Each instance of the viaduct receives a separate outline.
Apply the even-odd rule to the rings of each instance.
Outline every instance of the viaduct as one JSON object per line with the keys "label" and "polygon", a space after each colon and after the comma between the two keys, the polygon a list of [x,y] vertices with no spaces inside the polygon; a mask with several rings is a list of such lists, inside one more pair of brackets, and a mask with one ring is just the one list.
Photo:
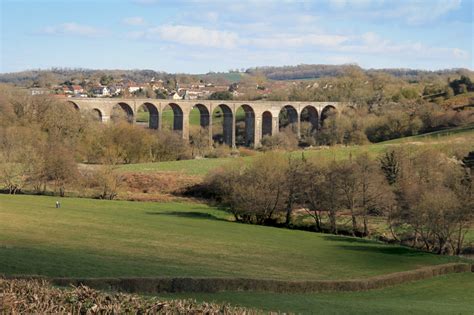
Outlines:
{"label": "viaduct", "polygon": [[129,122],[134,123],[139,109],[143,106],[149,114],[149,129],[161,129],[163,113],[165,108],[171,108],[173,115],[172,129],[181,132],[184,139],[189,139],[189,118],[191,110],[195,108],[199,110],[201,127],[209,129],[209,136],[212,140],[212,113],[219,107],[223,114],[223,142],[234,148],[236,144],[236,112],[241,107],[245,113],[245,129],[244,133],[245,145],[258,147],[263,136],[268,135],[273,135],[279,132],[279,113],[285,110],[288,123],[295,127],[296,132],[300,137],[301,123],[303,119],[310,122],[314,130],[319,129],[323,120],[327,115],[328,111],[333,110],[340,113],[342,109],[349,106],[343,103],[335,102],[308,102],[252,101],[176,100],[141,99],[102,98],[86,99],[75,98],[67,101],[81,112],[93,112],[103,122],[108,122],[114,110],[121,109],[126,113]]}

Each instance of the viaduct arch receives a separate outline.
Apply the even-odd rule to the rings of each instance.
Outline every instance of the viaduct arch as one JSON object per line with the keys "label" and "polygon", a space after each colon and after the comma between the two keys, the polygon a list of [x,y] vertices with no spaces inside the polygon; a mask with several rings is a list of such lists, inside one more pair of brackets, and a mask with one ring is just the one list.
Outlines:
{"label": "viaduct arch", "polygon": [[[172,100],[101,98],[79,99],[68,100],[79,112],[93,112],[102,122],[107,123],[111,118],[115,110],[120,109],[124,111],[129,122],[134,124],[139,108],[145,108],[149,115],[149,128],[160,130],[163,125],[163,113],[166,108],[171,108],[173,115],[172,129],[181,133],[184,139],[189,139],[189,120],[191,110],[195,108],[199,110],[201,128],[209,128],[209,138],[212,139],[213,112],[219,108],[223,114],[222,122],[223,126],[223,142],[235,148],[237,137],[241,145],[258,147],[263,136],[268,135],[275,135],[281,128],[290,126],[296,134],[300,137],[301,122],[309,122],[314,130],[318,129],[332,110],[338,113],[350,106],[344,103],[336,102],[295,102],[273,101],[250,101]],[[237,112],[240,108],[244,111],[243,128],[237,135],[236,120]]]}

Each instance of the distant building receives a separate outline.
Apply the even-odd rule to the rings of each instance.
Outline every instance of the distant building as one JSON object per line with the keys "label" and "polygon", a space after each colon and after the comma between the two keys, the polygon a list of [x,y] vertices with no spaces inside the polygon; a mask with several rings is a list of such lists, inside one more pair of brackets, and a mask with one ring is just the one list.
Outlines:
{"label": "distant building", "polygon": [[175,91],[171,93],[168,96],[169,99],[175,100],[179,100],[184,99],[182,98],[184,97],[177,92]]}
{"label": "distant building", "polygon": [[72,95],[73,93],[73,92],[69,86],[65,85],[63,86],[62,87],[62,93],[66,95]]}
{"label": "distant building", "polygon": [[29,88],[30,95],[41,95],[50,94],[50,90],[46,88],[31,88],[30,90]]}
{"label": "distant building", "polygon": [[108,88],[104,86],[100,86],[92,89],[92,92],[95,97],[105,97],[110,96],[110,92]]}
{"label": "distant building", "polygon": [[70,89],[74,95],[80,94],[84,92],[84,88],[83,90],[82,86],[78,85],[72,85]]}
{"label": "distant building", "polygon": [[108,86],[109,91],[110,95],[119,95],[122,91],[122,86],[116,85],[111,85],[113,86]]}

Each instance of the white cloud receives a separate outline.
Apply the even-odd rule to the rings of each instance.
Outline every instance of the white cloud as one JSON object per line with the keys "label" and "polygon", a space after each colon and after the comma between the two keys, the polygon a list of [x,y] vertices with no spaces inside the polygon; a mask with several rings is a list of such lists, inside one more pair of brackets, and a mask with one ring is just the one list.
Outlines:
{"label": "white cloud", "polygon": [[128,17],[123,19],[122,22],[127,25],[136,26],[140,26],[145,24],[145,20],[141,17],[135,16],[137,17]]}
{"label": "white cloud", "polygon": [[239,39],[237,33],[204,28],[199,26],[173,25],[163,25],[157,27],[151,28],[147,30],[144,36],[148,38],[158,38],[166,41],[173,42],[185,45],[192,45],[209,47],[220,48],[234,48],[238,45]]}
{"label": "white cloud", "polygon": [[461,59],[468,59],[469,57],[469,53],[466,51],[458,48],[454,48],[453,50],[452,48],[452,53],[453,57]]}
{"label": "white cloud", "polygon": [[396,43],[384,38],[373,32],[369,32],[361,35],[353,37],[349,43],[338,46],[335,50],[340,52],[354,54],[364,54],[371,55],[392,56],[398,58],[402,58],[411,57],[415,58],[436,59],[448,58],[465,59],[469,58],[469,54],[468,52],[458,48],[452,48],[428,46],[419,42],[410,42]]}
{"label": "white cloud", "polygon": [[134,39],[144,39],[164,41],[178,46],[195,46],[197,51],[201,48],[217,48],[231,50],[238,48],[250,51],[279,53],[294,55],[304,53],[309,53],[315,49],[321,52],[328,52],[338,54],[327,60],[336,63],[347,63],[357,61],[346,56],[366,55],[371,56],[380,56],[394,58],[418,58],[433,59],[452,58],[463,60],[470,57],[470,52],[457,48],[452,48],[428,46],[419,42],[394,42],[374,32],[368,32],[358,35],[345,35],[339,34],[298,32],[286,33],[279,33],[275,30],[260,34],[256,36],[243,32],[205,28],[200,26],[178,25],[162,25],[141,31],[127,32],[127,38]]}
{"label": "white cloud", "polygon": [[98,37],[102,36],[106,34],[105,30],[86,25],[71,22],[54,26],[50,26],[43,28],[38,32],[42,34],[53,35],[74,35],[88,37]]}
{"label": "white cloud", "polygon": [[366,18],[393,19],[398,19],[406,22],[409,24],[421,24],[435,20],[451,11],[458,9],[461,4],[461,0],[417,0],[401,1],[365,0],[328,0],[329,6],[336,11],[340,11],[348,15],[353,15]]}
{"label": "white cloud", "polygon": [[450,11],[455,10],[459,8],[462,0],[439,0],[423,1],[417,0],[419,1],[414,1],[406,2],[400,1],[402,5],[396,8],[390,12],[385,12],[386,17],[405,18],[408,23],[413,24],[422,24],[426,22],[433,21],[437,19]]}
{"label": "white cloud", "polygon": [[313,46],[324,47],[335,47],[343,43],[349,39],[348,37],[340,35],[322,34],[280,34],[271,36],[252,39],[246,41],[248,44],[263,48],[278,48],[283,49],[305,47]]}
{"label": "white cloud", "polygon": [[356,59],[355,59],[352,57],[340,55],[332,55],[334,56],[329,56],[325,58],[325,61],[330,64],[352,64],[357,63]]}
{"label": "white cloud", "polygon": [[207,12],[205,15],[205,19],[208,21],[213,22],[217,22],[219,18],[219,14],[217,12],[211,11],[212,12]]}

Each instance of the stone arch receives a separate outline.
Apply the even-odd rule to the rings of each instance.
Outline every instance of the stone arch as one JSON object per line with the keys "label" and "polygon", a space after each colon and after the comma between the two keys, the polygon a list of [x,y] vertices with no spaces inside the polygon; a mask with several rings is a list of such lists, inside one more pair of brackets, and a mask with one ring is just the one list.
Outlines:
{"label": "stone arch", "polygon": [[[142,104],[137,108],[136,121],[136,122],[140,122],[144,123],[148,122],[148,127],[151,129],[158,129],[159,127],[159,115],[158,108],[153,104],[149,102],[146,102]],[[139,121],[140,117],[139,118],[139,113],[141,108],[145,109],[145,110],[148,114],[148,121]]]}
{"label": "stone arch", "polygon": [[[244,104],[237,108],[236,113],[236,121],[235,134],[236,144],[251,147],[255,142],[255,113],[252,107],[246,104]],[[244,124],[244,128],[240,128],[241,121],[237,122],[237,114],[240,108],[242,108],[244,112],[243,122]]]}
{"label": "stone arch", "polygon": [[324,123],[324,120],[328,118],[329,116],[333,114],[337,114],[337,108],[332,105],[327,105],[321,110],[320,119],[321,125],[325,124]]}
{"label": "stone arch", "polygon": [[[171,126],[172,130],[177,131],[183,131],[183,127],[184,121],[183,122],[184,117],[182,108],[177,104],[175,103],[168,103],[163,110],[167,109],[166,108],[166,107],[170,107],[172,111],[173,117]],[[163,113],[162,116],[165,117],[165,113]]]}
{"label": "stone arch", "polygon": [[319,124],[319,118],[317,109],[314,106],[310,105],[306,105],[302,110],[300,114],[300,121],[303,122],[309,122],[311,125],[311,131],[315,130],[318,128]]}
{"label": "stone arch", "polygon": [[92,117],[98,120],[99,122],[103,122],[103,117],[104,117],[102,112],[101,110],[97,108],[93,108],[91,111]]}
{"label": "stone arch", "polygon": [[355,115],[357,111],[355,107],[351,105],[349,105],[341,108],[340,111],[341,114],[345,114],[350,116],[354,116],[354,113]]}
{"label": "stone arch", "polygon": [[134,121],[134,113],[132,107],[128,104],[124,102],[119,102],[113,106],[111,116],[112,120],[116,119],[117,115],[120,115],[119,112],[120,114],[119,110],[121,110],[125,113],[126,117],[126,119],[129,123],[133,123]]}
{"label": "stone arch", "polygon": [[289,127],[294,131],[292,132],[297,132],[298,113],[296,109],[296,108],[291,105],[284,105],[286,106],[282,107],[279,113],[279,130]]}
{"label": "stone arch", "polygon": [[[217,121],[222,119],[222,135],[220,136],[219,134],[215,135],[213,133],[213,140],[220,143],[224,143],[230,146],[234,145],[233,144],[233,133],[234,117],[233,113],[231,109],[228,105],[224,104],[220,104],[214,108],[212,113],[213,117],[213,121]],[[214,117],[215,113],[219,108],[222,112],[222,113]]]}
{"label": "stone arch", "polygon": [[205,128],[209,127],[210,121],[210,113],[208,109],[205,105],[201,104],[196,104],[193,106],[193,110],[195,108],[199,110],[199,124],[201,128]]}
{"label": "stone arch", "polygon": [[76,103],[72,101],[67,101],[68,104],[72,105],[73,108],[78,111],[80,110],[80,108],[77,103]]}
{"label": "stone arch", "polygon": [[211,145],[212,133],[211,126],[210,128],[211,116],[208,107],[202,104],[198,103],[191,107],[188,118],[189,122],[188,126],[189,134],[188,138],[193,149],[193,156],[195,152],[199,155],[204,154],[203,148]]}
{"label": "stone arch", "polygon": [[273,117],[270,111],[264,111],[262,115],[262,137],[267,135],[271,136],[272,135]]}

